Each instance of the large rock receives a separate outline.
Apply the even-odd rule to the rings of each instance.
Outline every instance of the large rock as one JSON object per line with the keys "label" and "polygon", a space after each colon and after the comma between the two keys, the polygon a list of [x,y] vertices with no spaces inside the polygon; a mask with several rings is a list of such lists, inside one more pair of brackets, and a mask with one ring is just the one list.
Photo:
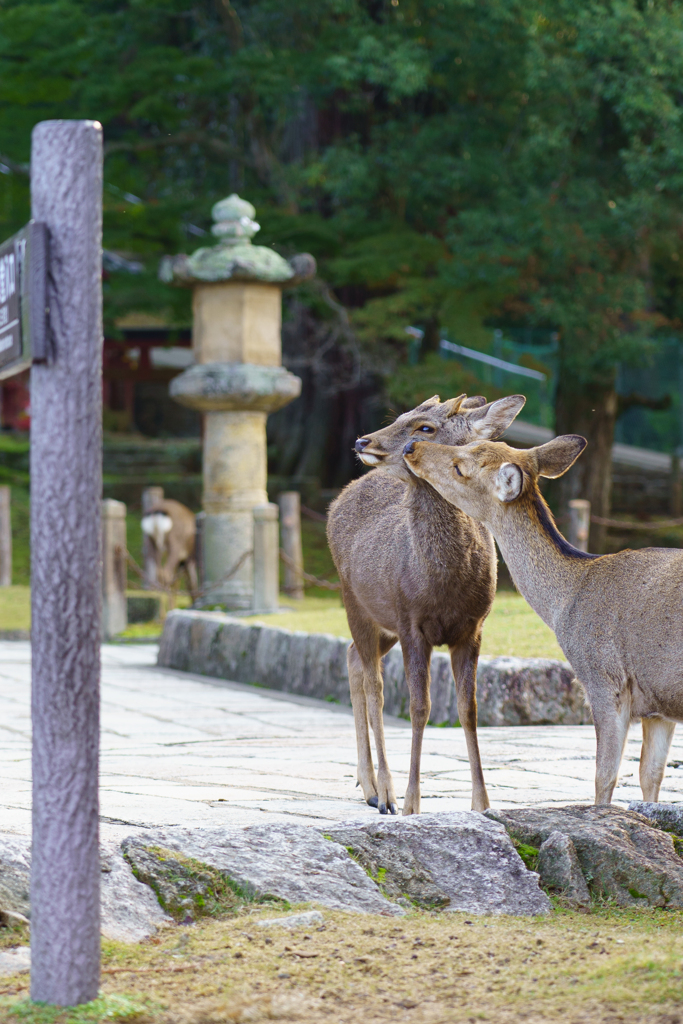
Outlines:
{"label": "large rock", "polygon": [[553,831],[540,846],[538,856],[538,872],[545,887],[561,894],[571,903],[580,906],[584,906],[590,904],[590,893],[584,877],[575,847],[570,837],[558,831]]}
{"label": "large rock", "polygon": [[[149,830],[143,836],[123,843],[129,850],[131,841],[137,848],[162,849],[176,852],[219,871],[237,883],[248,895],[277,897],[292,903],[313,902],[336,909],[384,914],[401,914],[403,910],[383,896],[376,884],[342,847],[325,839],[314,829],[300,824],[272,824],[230,829],[222,828],[191,829],[175,828]],[[179,892],[178,903],[187,896]]]}
{"label": "large rock", "polygon": [[639,813],[652,822],[659,828],[677,836],[683,838],[683,804],[661,803],[638,801],[631,801],[629,805],[629,810]]}
{"label": "large rock", "polygon": [[[222,613],[185,610],[175,610],[167,616],[160,646],[158,665],[242,683],[254,683],[272,689],[350,704],[346,654],[349,641],[325,634],[312,634],[243,623]],[[481,726],[552,724],[586,724],[592,722],[584,694],[568,663],[546,659],[525,659],[506,657],[481,657],[478,669],[478,721]],[[437,651],[431,659],[431,724],[457,724],[457,702],[449,655]],[[409,707],[409,696],[400,646],[396,646],[383,658],[385,711],[390,715],[407,716]]]}
{"label": "large rock", "polygon": [[155,934],[160,927],[171,922],[172,918],[164,912],[151,888],[136,879],[117,844],[109,843],[101,848],[101,879],[100,898],[102,935],[106,938],[128,943],[138,942]]}
{"label": "large rock", "polygon": [[475,812],[451,812],[443,814],[429,814],[399,819],[379,819],[370,824],[346,823],[327,829],[325,835],[346,848],[392,899],[405,899],[420,906],[479,914],[535,915],[548,913],[551,903],[539,887],[539,876],[526,868],[503,827]]}
{"label": "large rock", "polygon": [[[108,843],[101,848],[101,930],[104,937],[125,942],[137,942],[156,933],[158,927],[171,920],[163,911],[151,889],[137,881],[116,843]],[[0,911],[18,913],[30,918],[30,841],[29,837],[0,835]]]}
{"label": "large rock", "polygon": [[538,808],[485,812],[488,817],[503,824],[513,839],[539,849],[555,832],[570,838],[575,849],[583,875],[592,894],[613,898],[619,906],[649,906],[683,908],[683,860],[676,854],[671,836],[655,827],[642,815],[613,806],[588,806],[575,805],[562,808]]}
{"label": "large rock", "polygon": [[4,835],[0,837],[0,910],[22,914],[26,917],[30,917],[30,841],[27,837]]}

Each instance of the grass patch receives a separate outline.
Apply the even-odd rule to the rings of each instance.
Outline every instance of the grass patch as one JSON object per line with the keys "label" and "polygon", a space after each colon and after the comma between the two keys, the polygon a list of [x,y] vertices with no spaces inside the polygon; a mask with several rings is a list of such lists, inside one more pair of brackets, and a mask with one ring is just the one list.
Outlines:
{"label": "grass patch", "polygon": [[101,1024],[101,1022],[119,1022],[119,1024],[144,1024],[154,1019],[154,1009],[148,1001],[124,995],[113,995],[101,996],[94,1001],[68,1009],[22,1000],[9,1007],[6,1020],[10,1022],[23,1022],[23,1024]]}
{"label": "grass patch", "polygon": [[250,906],[237,916],[220,919],[203,918],[191,927],[172,926],[140,946],[104,943],[101,999],[70,1011],[27,1004],[28,976],[0,981],[0,1020],[36,1024],[103,1024],[107,1020],[154,1024],[224,1024],[280,1018],[303,1024],[357,1024],[377,1024],[399,1020],[464,1024],[472,1019],[507,1024],[568,1021],[601,1024],[607,1019],[626,1024],[671,1024],[680,1017],[683,949],[683,912],[592,907],[586,912],[558,909],[545,918],[475,917],[464,913],[411,911],[402,919],[324,911],[325,925],[307,932],[256,928],[264,908]]}
{"label": "grass patch", "polygon": [[538,867],[539,849],[531,845],[520,842],[512,838],[513,845],[527,868],[532,871],[537,871]]}

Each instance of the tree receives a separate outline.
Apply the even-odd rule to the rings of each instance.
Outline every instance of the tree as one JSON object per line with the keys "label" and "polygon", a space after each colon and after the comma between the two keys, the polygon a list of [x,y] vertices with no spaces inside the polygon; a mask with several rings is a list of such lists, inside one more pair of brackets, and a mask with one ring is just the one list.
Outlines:
{"label": "tree", "polygon": [[[598,515],[609,510],[609,457],[616,414],[616,364],[645,357],[651,331],[661,324],[679,326],[681,310],[681,127],[683,12],[667,0],[487,0],[292,0],[286,5],[269,0],[43,0],[5,0],[0,9],[0,151],[7,173],[0,175],[0,226],[7,235],[27,218],[26,162],[31,124],[57,116],[98,117],[105,131],[105,246],[145,266],[140,275],[111,273],[106,281],[105,312],[109,326],[126,309],[148,309],[181,322],[189,317],[187,297],[156,282],[158,255],[194,247],[208,227],[210,203],[235,189],[257,204],[263,241],[287,253],[305,248],[319,258],[319,282],[289,299],[290,324],[307,322],[307,331],[289,330],[287,355],[339,396],[362,380],[361,396],[375,379],[397,377],[391,391],[409,403],[411,374],[406,368],[406,324],[424,327],[426,355],[414,381],[416,393],[426,384],[440,327],[446,327],[475,347],[487,346],[489,320],[550,327],[560,335],[556,429],[585,433],[591,444],[568,478],[572,491],[590,499]],[[361,421],[349,405],[343,415],[350,436]]]}

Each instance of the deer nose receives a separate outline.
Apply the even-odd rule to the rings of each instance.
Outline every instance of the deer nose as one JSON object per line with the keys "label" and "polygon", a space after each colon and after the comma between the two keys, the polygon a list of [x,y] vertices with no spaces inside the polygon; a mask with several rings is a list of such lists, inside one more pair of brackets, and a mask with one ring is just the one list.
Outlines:
{"label": "deer nose", "polygon": [[355,443],[355,450],[360,453],[371,443],[369,438],[358,438]]}
{"label": "deer nose", "polygon": [[406,454],[410,454],[414,453],[415,449],[415,441],[410,441],[404,446],[403,453]]}

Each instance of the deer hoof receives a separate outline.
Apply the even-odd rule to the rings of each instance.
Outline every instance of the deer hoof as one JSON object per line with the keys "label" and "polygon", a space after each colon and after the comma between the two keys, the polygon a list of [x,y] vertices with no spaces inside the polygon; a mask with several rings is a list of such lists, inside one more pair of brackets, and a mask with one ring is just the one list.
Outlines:
{"label": "deer hoof", "polygon": [[396,803],[391,803],[389,808],[392,815],[397,815],[398,813],[398,809]]}
{"label": "deer hoof", "polygon": [[367,803],[370,807],[377,808],[379,803],[377,795],[373,795],[367,799]]}
{"label": "deer hoof", "polygon": [[379,805],[379,813],[385,815],[388,813],[387,806],[384,802]]}

